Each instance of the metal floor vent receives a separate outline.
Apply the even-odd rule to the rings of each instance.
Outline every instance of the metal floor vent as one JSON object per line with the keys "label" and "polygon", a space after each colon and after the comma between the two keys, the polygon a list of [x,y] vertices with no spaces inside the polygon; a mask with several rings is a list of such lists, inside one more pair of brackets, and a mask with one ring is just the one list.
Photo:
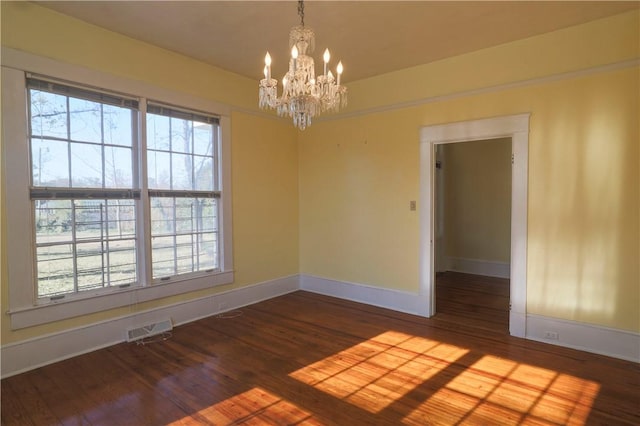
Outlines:
{"label": "metal floor vent", "polygon": [[130,342],[136,341],[144,338],[157,335],[172,330],[172,323],[170,319],[166,319],[161,321],[146,325],[129,329],[127,331],[127,341]]}

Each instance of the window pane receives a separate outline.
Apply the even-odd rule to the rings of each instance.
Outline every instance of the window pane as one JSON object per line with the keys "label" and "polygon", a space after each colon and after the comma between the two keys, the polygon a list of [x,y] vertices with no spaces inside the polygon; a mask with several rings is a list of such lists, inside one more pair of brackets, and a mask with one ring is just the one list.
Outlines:
{"label": "window pane", "polygon": [[110,239],[135,238],[136,229],[135,224],[135,209],[133,200],[107,200],[107,222],[106,227]]}
{"label": "window pane", "polygon": [[36,244],[43,244],[71,242],[72,240],[71,202],[68,200],[35,200],[35,207]]}
{"label": "window pane", "polygon": [[38,291],[37,292],[39,297],[72,292],[74,291],[73,249],[71,244],[65,244],[61,245],[47,246],[37,248]]}
{"label": "window pane", "polygon": [[198,250],[199,260],[199,269],[202,270],[218,268],[217,237],[217,233],[206,233],[200,235]]}
{"label": "window pane", "polygon": [[158,237],[152,238],[152,251],[153,277],[155,278],[164,276],[175,275],[175,267],[176,247],[174,243],[174,236],[169,237]]}
{"label": "window pane", "polygon": [[213,185],[214,181],[213,176],[213,159],[210,157],[206,157],[194,156],[193,159],[194,163],[195,175],[195,190],[201,190],[210,191],[214,189]]}
{"label": "window pane", "polygon": [[34,90],[30,90],[31,135],[36,136],[46,136],[62,138],[67,138],[67,111],[66,96]]}
{"label": "window pane", "polygon": [[152,114],[147,114],[147,149],[152,150],[163,150],[170,151],[170,128],[169,123],[170,121],[169,117]]}
{"label": "window pane", "polygon": [[156,189],[171,189],[171,159],[170,154],[162,152],[152,151],[147,152],[148,160],[148,182],[149,188]]}
{"label": "window pane", "polygon": [[152,235],[172,235],[174,232],[174,204],[175,200],[172,198],[152,197],[150,202],[151,206],[151,227]]}
{"label": "window pane", "polygon": [[152,261],[153,277],[157,278],[162,276],[208,270],[218,268],[217,229],[217,200],[212,198],[186,198],[152,197],[151,202],[152,226]]}
{"label": "window pane", "polygon": [[132,127],[132,110],[110,105],[103,105],[103,121],[104,143],[108,144],[126,146],[131,147],[133,138]]}
{"label": "window pane", "polygon": [[103,187],[102,176],[102,145],[78,143],[71,143],[72,187],[99,188]]}
{"label": "window pane", "polygon": [[194,136],[194,139],[193,143],[194,147],[193,152],[198,155],[207,155],[211,156],[213,153],[213,126],[209,124],[204,123],[194,122],[193,132]]}
{"label": "window pane", "polygon": [[107,217],[108,221],[106,227],[108,238],[108,276],[111,285],[121,285],[134,282],[137,278],[136,265],[136,252],[135,239],[136,235],[135,218],[135,206],[133,200],[107,200]]}
{"label": "window pane", "polygon": [[32,139],[31,146],[33,186],[68,187],[69,185],[68,143],[59,141],[36,139]]}
{"label": "window pane", "polygon": [[192,151],[191,147],[192,131],[192,122],[187,120],[171,118],[171,150],[174,152],[191,153]]}
{"label": "window pane", "polygon": [[77,141],[100,143],[102,142],[102,117],[101,104],[85,100],[73,98],[69,98],[70,120],[70,139]]}
{"label": "window pane", "polygon": [[195,217],[197,214],[197,207],[194,206],[194,199],[188,198],[180,198],[176,200],[176,233],[181,234],[186,233],[190,233],[194,231]]}
{"label": "window pane", "polygon": [[199,199],[202,204],[202,210],[200,214],[201,221],[198,230],[205,232],[217,232],[217,199]]}
{"label": "window pane", "polygon": [[194,251],[193,250],[193,235],[180,235],[176,237],[176,252],[177,274],[193,272],[194,271],[193,264]]}
{"label": "window pane", "polygon": [[111,285],[115,286],[135,282],[136,280],[136,252],[134,240],[109,241],[108,261],[109,267],[108,272]]}
{"label": "window pane", "polygon": [[76,240],[102,239],[104,236],[103,221],[105,220],[104,215],[104,200],[74,200],[75,216]]}
{"label": "window pane", "polygon": [[110,147],[105,147],[105,187],[122,188],[133,188],[132,165],[132,151],[130,148]]}
{"label": "window pane", "polygon": [[101,241],[94,243],[77,244],[77,278],[79,290],[86,290],[104,287],[104,274],[103,276],[104,267],[103,246]]}
{"label": "window pane", "polygon": [[192,178],[191,173],[192,169],[191,156],[180,154],[172,154],[172,189],[183,190],[187,189],[188,190],[192,189]]}

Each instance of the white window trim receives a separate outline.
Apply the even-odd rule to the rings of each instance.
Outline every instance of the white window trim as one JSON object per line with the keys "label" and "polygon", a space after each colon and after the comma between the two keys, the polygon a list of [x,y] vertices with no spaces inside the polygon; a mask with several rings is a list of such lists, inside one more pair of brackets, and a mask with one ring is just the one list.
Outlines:
{"label": "white window trim", "polygon": [[[234,279],[233,264],[231,194],[231,160],[230,107],[201,98],[140,82],[2,47],[2,107],[3,172],[6,189],[5,194],[7,229],[6,241],[9,283],[9,312],[12,329],[18,329],[186,293],[231,283]],[[220,116],[222,162],[220,210],[220,272],[190,275],[186,277],[176,276],[166,283],[153,284],[147,279],[138,286],[86,297],[79,297],[36,306],[35,289],[35,269],[33,241],[33,221],[29,193],[29,183],[27,120],[27,93],[25,77],[26,72],[40,74],[89,86],[102,88],[148,99],[159,99],[164,102],[211,113]]]}

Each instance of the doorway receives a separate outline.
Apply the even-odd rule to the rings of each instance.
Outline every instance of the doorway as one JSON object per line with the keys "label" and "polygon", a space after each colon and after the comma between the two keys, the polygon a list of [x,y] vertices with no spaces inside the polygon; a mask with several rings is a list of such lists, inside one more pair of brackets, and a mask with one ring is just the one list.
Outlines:
{"label": "doorway", "polygon": [[434,203],[435,225],[435,317],[446,323],[462,324],[500,333],[508,333],[509,317],[510,234],[511,216],[511,137],[485,140],[440,144],[435,146]]}
{"label": "doorway", "polygon": [[526,268],[527,234],[528,144],[529,114],[516,115],[439,125],[421,128],[420,140],[420,293],[424,306],[425,315],[429,317],[435,314],[435,226],[435,164],[436,146],[442,144],[475,141],[500,138],[511,138],[512,163],[510,256],[511,262],[509,288],[510,297],[509,324],[509,333],[514,336],[525,337],[526,333]]}

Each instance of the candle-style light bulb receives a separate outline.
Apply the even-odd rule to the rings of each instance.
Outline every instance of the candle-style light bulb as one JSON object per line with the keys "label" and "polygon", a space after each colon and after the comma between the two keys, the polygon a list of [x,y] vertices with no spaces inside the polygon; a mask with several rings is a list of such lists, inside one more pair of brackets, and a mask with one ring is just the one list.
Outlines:
{"label": "candle-style light bulb", "polygon": [[298,53],[299,53],[297,47],[294,45],[291,50],[291,54],[293,62],[293,68],[290,72],[295,73],[297,66],[296,61],[297,63]]}
{"label": "candle-style light bulb", "polygon": [[338,87],[340,84],[340,78],[343,71],[343,66],[341,62],[342,61],[340,61],[337,66],[337,83]]}
{"label": "candle-style light bulb", "polygon": [[327,65],[330,59],[330,53],[328,49],[329,48],[325,49],[323,56],[324,64],[324,75],[326,78],[327,72]]}
{"label": "candle-style light bulb", "polygon": [[272,79],[271,78],[271,57],[268,51],[265,56],[265,68],[266,70],[265,77],[268,80]]}
{"label": "candle-style light bulb", "polygon": [[263,72],[266,80],[268,77],[268,67],[265,65]]}

